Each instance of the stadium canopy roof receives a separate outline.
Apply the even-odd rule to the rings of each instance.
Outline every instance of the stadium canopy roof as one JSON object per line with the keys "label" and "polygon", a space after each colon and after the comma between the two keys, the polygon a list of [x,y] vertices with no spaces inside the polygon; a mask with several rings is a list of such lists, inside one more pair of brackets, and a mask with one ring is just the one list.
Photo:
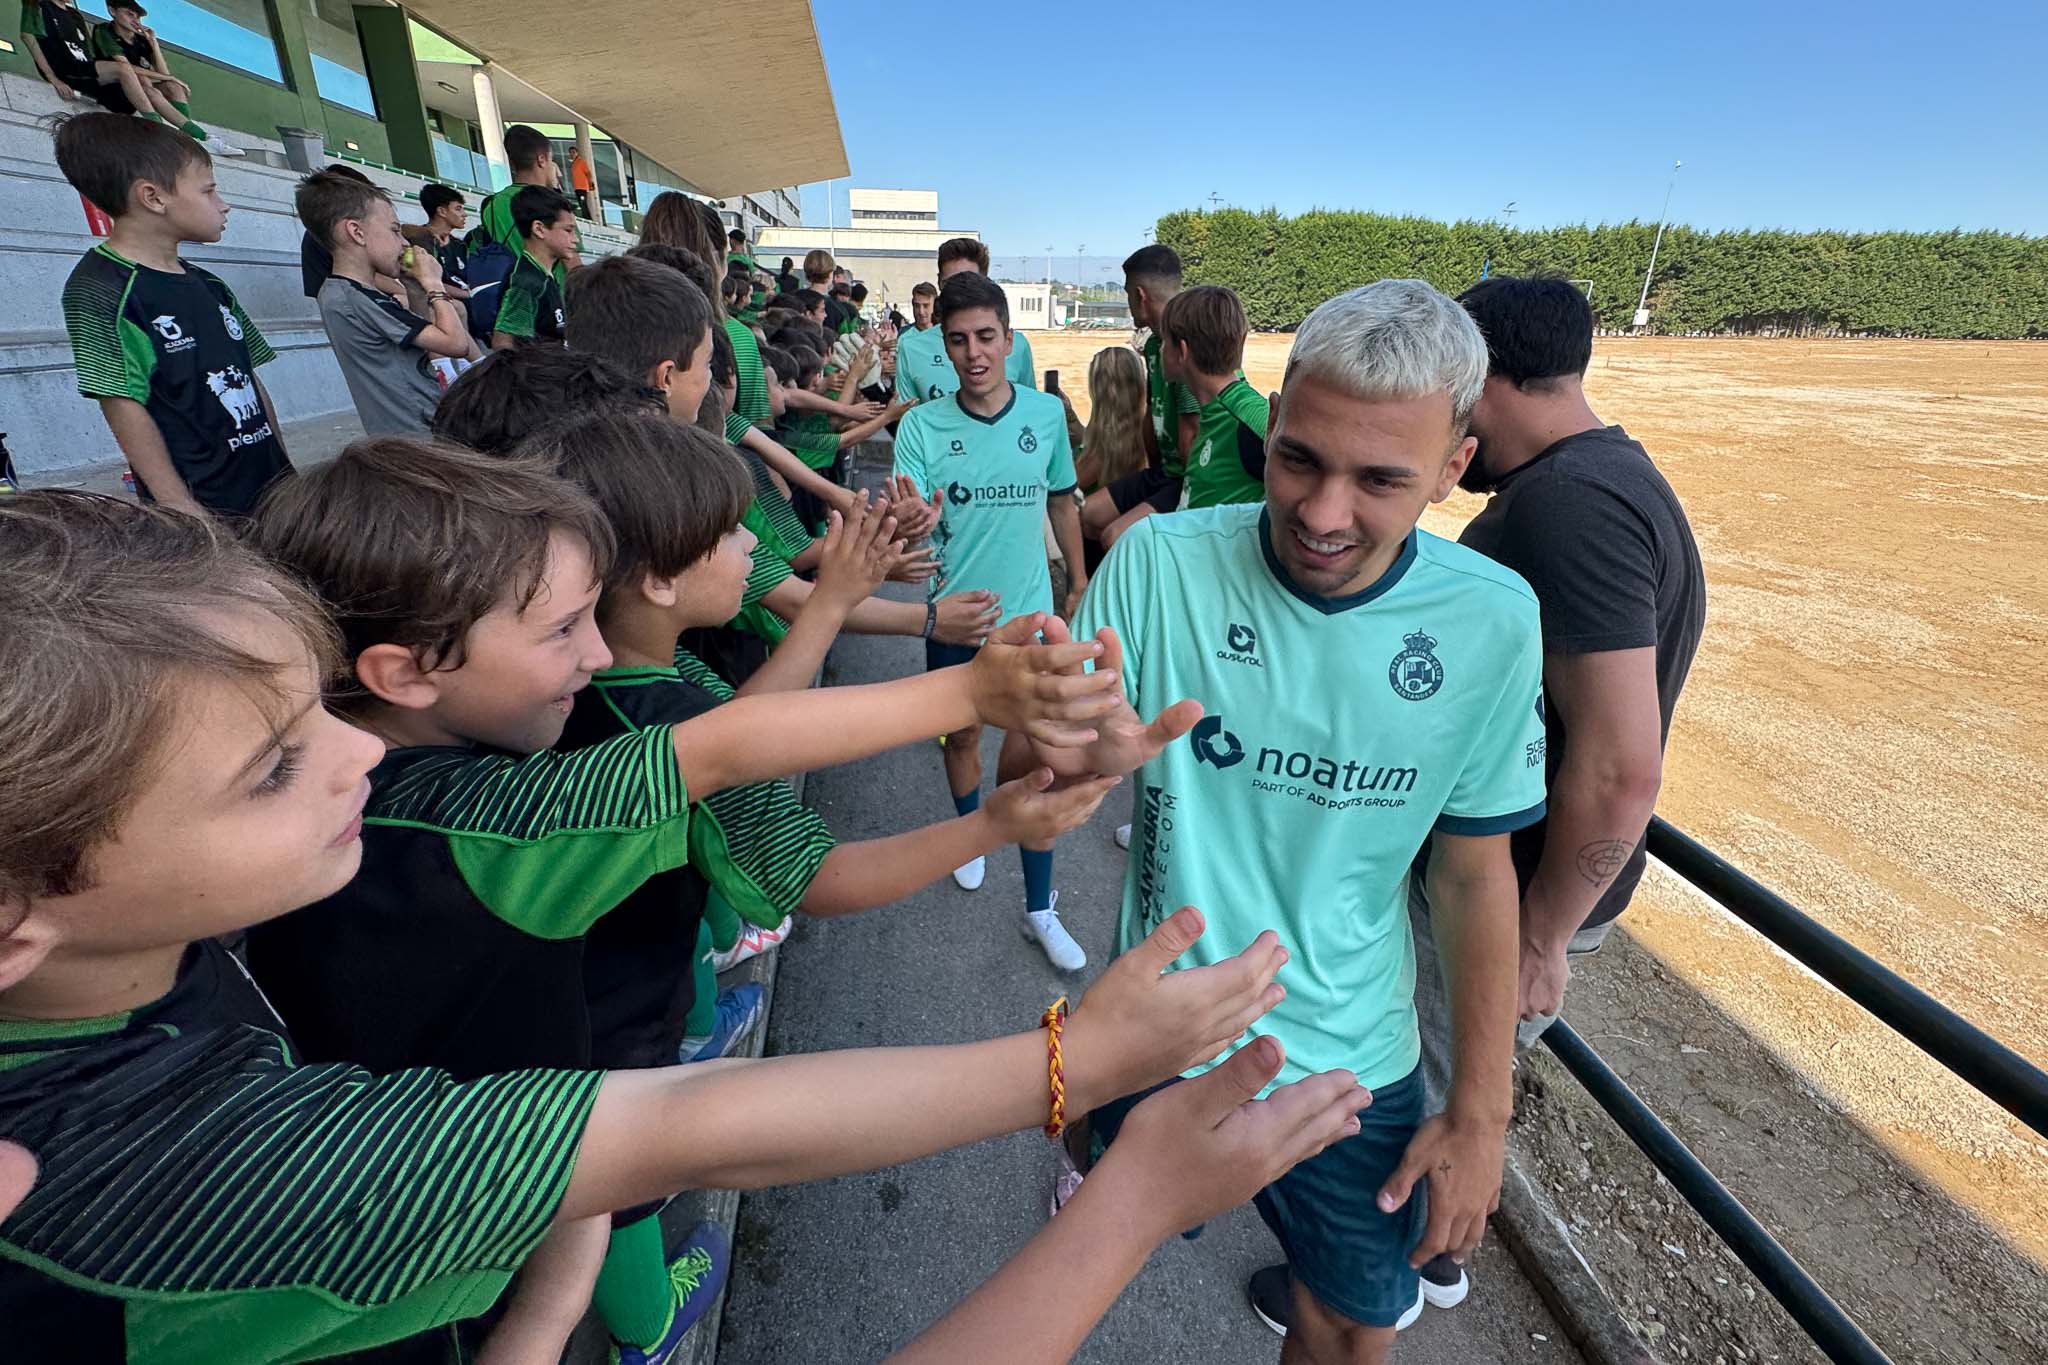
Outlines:
{"label": "stadium canopy roof", "polygon": [[605,0],[576,6],[537,6],[530,0],[405,0],[409,12],[517,78],[676,171],[707,196],[722,197],[845,176],[850,168],[810,5],[806,0],[699,0],[680,6],[655,0]]}

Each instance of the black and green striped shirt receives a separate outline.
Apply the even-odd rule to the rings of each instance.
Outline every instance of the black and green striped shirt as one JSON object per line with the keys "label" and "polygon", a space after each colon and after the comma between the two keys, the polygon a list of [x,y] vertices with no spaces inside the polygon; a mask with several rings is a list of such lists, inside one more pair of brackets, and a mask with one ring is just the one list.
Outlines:
{"label": "black and green striped shirt", "polygon": [[138,1010],[91,1020],[0,1022],[0,1134],[37,1155],[40,1176],[24,1202],[0,1227],[0,1334],[7,1359],[212,1365],[228,1359],[287,1363],[362,1351],[428,1333],[405,1358],[441,1358],[450,1345],[447,1324],[485,1311],[549,1227],[566,1188],[601,1074],[532,1070],[459,1085],[444,1072],[415,1069],[377,1077],[353,1065],[303,1065],[276,1017],[227,951],[208,941],[189,948],[173,991]]}
{"label": "black and green striped shirt", "polygon": [[[708,884],[749,922],[771,928],[795,909],[836,841],[817,814],[800,803],[786,782],[771,780],[718,791],[694,806],[689,831],[690,867],[650,878],[622,907],[593,925],[585,941],[584,971],[596,1060],[613,1067],[659,1065],[673,1059],[693,997],[692,957]],[[733,690],[715,671],[687,651],[678,649],[675,666],[668,668],[613,668],[599,672],[573,712],[561,742],[564,749],[608,743],[625,734],[659,732],[703,714],[732,697]]]}
{"label": "black and green striped shirt", "polygon": [[583,936],[653,875],[689,862],[689,806],[668,730],[640,732],[575,752],[549,751],[522,758],[466,747],[392,750],[371,774],[372,794],[364,815],[362,867],[353,881],[333,897],[251,930],[250,968],[310,1060],[353,1060],[378,1072],[431,1064],[464,1079],[527,1066],[586,1066],[592,1056],[581,974]]}

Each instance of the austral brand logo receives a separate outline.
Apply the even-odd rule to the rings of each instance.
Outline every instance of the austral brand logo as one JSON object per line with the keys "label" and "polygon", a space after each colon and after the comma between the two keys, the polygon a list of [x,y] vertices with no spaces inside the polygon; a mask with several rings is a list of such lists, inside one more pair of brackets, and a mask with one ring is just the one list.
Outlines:
{"label": "austral brand logo", "polygon": [[1220,715],[1210,715],[1198,722],[1189,738],[1196,762],[1224,771],[1251,759],[1255,765],[1249,777],[1254,791],[1291,797],[1328,810],[1405,807],[1419,780],[1419,768],[1346,760],[1305,750],[1266,745],[1248,746],[1244,739],[1226,727]]}
{"label": "austral brand logo", "polygon": [[956,506],[966,506],[971,502],[982,506],[1011,508],[1042,506],[1045,494],[1043,483],[1007,482],[969,486],[956,481],[949,484],[947,490],[949,501]]}
{"label": "austral brand logo", "polygon": [[219,306],[224,328],[231,339],[238,341],[244,340],[244,330],[234,314],[231,308],[224,304]]}
{"label": "austral brand logo", "polygon": [[1038,448],[1038,441],[1032,429],[1027,425],[1021,429],[1017,442],[1019,450],[1027,454],[1035,453]]}
{"label": "austral brand logo", "polygon": [[1445,677],[1443,664],[1432,652],[1439,642],[1422,630],[1404,636],[1404,648],[1395,655],[1389,667],[1389,681],[1396,694],[1405,700],[1418,701],[1431,697],[1440,689]]}
{"label": "austral brand logo", "polygon": [[1228,769],[1243,761],[1246,753],[1237,735],[1224,728],[1219,716],[1206,716],[1196,724],[1191,735],[1190,743],[1198,763],[1208,763],[1219,769]]}
{"label": "austral brand logo", "polygon": [[948,454],[952,456],[962,456],[966,454],[964,443],[961,439],[956,438],[950,440]]}
{"label": "austral brand logo", "polygon": [[1263,663],[1256,655],[1258,640],[1256,630],[1248,625],[1233,622],[1228,625],[1226,636],[1227,649],[1216,651],[1215,657],[1220,661],[1233,662],[1263,668]]}

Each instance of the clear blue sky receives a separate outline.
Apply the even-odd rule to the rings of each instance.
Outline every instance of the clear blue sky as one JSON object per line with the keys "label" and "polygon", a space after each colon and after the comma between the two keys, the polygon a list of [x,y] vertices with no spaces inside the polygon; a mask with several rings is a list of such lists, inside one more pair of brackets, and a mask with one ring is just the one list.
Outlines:
{"label": "clear blue sky", "polygon": [[[1022,6],[813,0],[853,175],[838,186],[837,221],[845,222],[845,185],[936,188],[943,225],[979,230],[997,253],[1126,254],[1161,213],[1204,203],[1213,191],[1228,205],[1375,209],[1444,218],[1491,217],[1513,199],[1518,225],[1656,218],[1673,159],[1683,159],[1671,216],[1702,227],[1987,228],[2048,233],[2048,117],[2042,112],[2048,7],[2039,0],[1834,3],[1651,5],[1411,4],[1188,0],[1161,6],[1048,0]],[[824,186],[805,186],[805,222],[825,223]]]}

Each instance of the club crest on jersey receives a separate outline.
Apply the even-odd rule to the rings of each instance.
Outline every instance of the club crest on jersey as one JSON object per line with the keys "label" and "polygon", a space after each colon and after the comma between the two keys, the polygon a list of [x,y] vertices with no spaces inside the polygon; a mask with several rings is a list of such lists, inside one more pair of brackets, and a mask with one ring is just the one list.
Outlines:
{"label": "club crest on jersey", "polygon": [[151,324],[165,342],[175,342],[185,338],[185,333],[175,316],[165,313],[151,320]]}
{"label": "club crest on jersey", "polygon": [[1389,669],[1389,681],[1396,694],[1405,700],[1418,701],[1431,697],[1439,690],[1444,680],[1443,664],[1432,652],[1439,641],[1420,630],[1404,636],[1404,648],[1393,657]]}
{"label": "club crest on jersey", "polygon": [[1038,440],[1028,424],[1020,432],[1017,443],[1020,450],[1026,454],[1035,453],[1038,447]]}
{"label": "club crest on jersey", "polygon": [[1211,461],[1213,446],[1213,440],[1205,440],[1200,449],[1197,459],[1197,464],[1202,467],[1207,467]]}
{"label": "club crest on jersey", "polygon": [[244,341],[244,330],[234,314],[231,308],[223,304],[220,308],[223,325],[230,338],[236,341]]}

